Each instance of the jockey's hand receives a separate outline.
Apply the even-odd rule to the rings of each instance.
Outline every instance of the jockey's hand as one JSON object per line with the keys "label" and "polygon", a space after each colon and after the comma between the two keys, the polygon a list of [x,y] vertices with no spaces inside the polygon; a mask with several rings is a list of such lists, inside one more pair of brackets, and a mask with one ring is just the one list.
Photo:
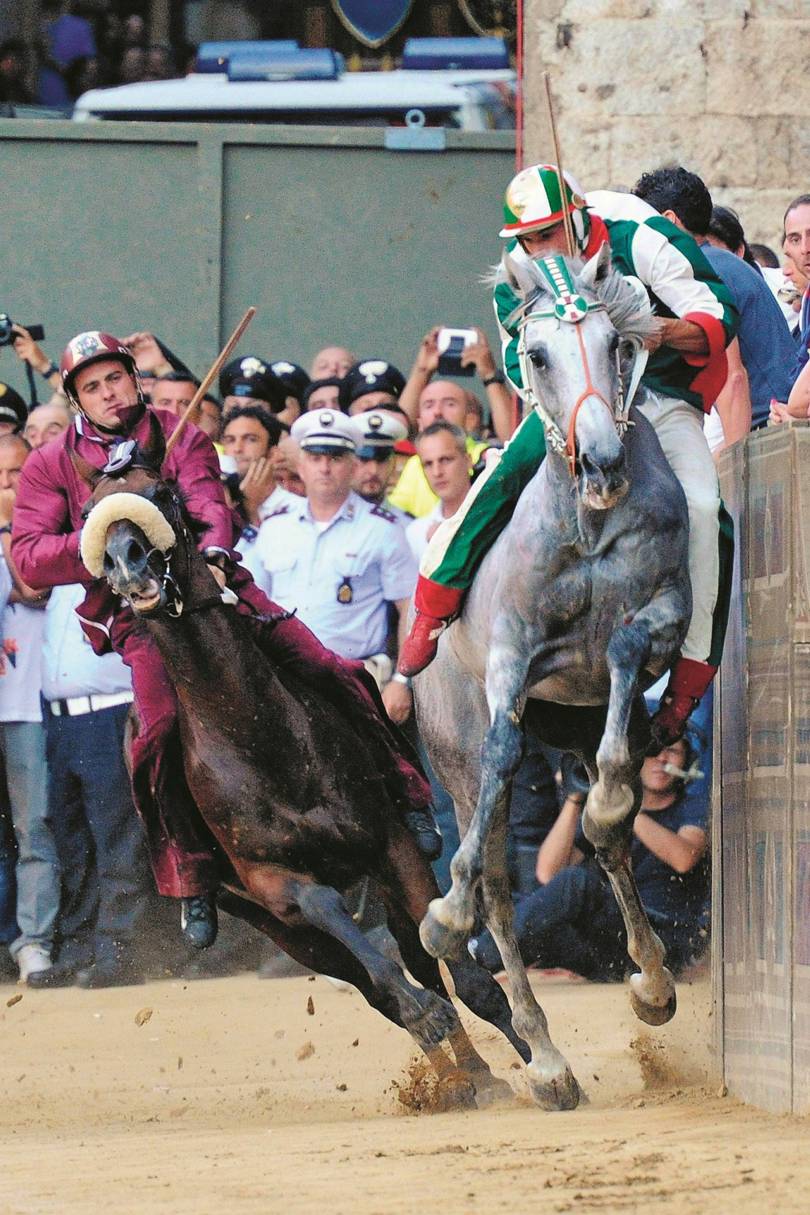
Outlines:
{"label": "jockey's hand", "polygon": [[496,372],[497,368],[487,337],[480,328],[474,327],[479,340],[474,344],[465,348],[460,359],[461,366],[473,366],[480,379],[488,379]]}
{"label": "jockey's hand", "polygon": [[390,681],[382,691],[382,700],[390,719],[396,724],[401,725],[408,719],[412,710],[412,694],[410,688],[403,683],[396,681]]}
{"label": "jockey's hand", "polygon": [[247,472],[240,482],[240,490],[242,495],[245,512],[252,523],[257,523],[259,507],[270,495],[275,487],[274,462],[271,456],[259,458],[251,462]]}
{"label": "jockey's hand", "polygon": [[12,342],[15,352],[19,358],[29,363],[34,370],[41,373],[50,365],[50,361],[40,347],[31,336],[29,331],[19,324],[12,324],[12,330],[16,335]]}
{"label": "jockey's hand", "polygon": [[418,352],[414,370],[429,378],[437,371],[439,363],[439,353],[437,343],[437,337],[441,326],[434,326],[423,338]]}
{"label": "jockey's hand", "polygon": [[207,563],[209,571],[211,572],[220,589],[224,589],[226,584],[226,575],[224,570],[220,566],[209,562]]}
{"label": "jockey's hand", "polygon": [[768,423],[769,426],[777,425],[788,422],[791,416],[785,403],[772,399],[770,403],[770,409]]}
{"label": "jockey's hand", "polygon": [[123,343],[132,353],[139,371],[153,375],[163,375],[173,370],[165,358],[153,334],[146,332],[136,332],[124,338]]}
{"label": "jockey's hand", "polygon": [[656,321],[656,328],[644,339],[644,348],[650,353],[654,353],[664,343],[666,336],[665,327],[662,320]]}

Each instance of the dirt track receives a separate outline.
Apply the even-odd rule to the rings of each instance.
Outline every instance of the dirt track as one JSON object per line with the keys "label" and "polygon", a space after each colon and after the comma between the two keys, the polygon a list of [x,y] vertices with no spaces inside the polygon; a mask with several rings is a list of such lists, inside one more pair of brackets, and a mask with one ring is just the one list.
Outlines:
{"label": "dirt track", "polygon": [[[705,984],[681,988],[679,1016],[664,1031],[646,1031],[629,1013],[626,990],[544,980],[537,984],[555,1036],[589,1095],[590,1104],[573,1113],[549,1115],[517,1101],[487,1111],[414,1116],[403,1113],[393,1081],[404,1083],[411,1052],[408,1038],[366,1007],[359,995],[337,991],[324,981],[244,979],[174,982],[96,993],[73,990],[25,994],[12,1008],[5,1003],[23,989],[0,987],[2,1132],[1,1215],[86,1212],[261,1213],[388,1215],[400,1212],[488,1212],[494,1209],[593,1212],[661,1210],[665,1214],[807,1212],[810,1187],[807,1122],[762,1115],[720,1096],[708,1078],[708,990]],[[475,1029],[475,1040],[500,1074],[515,1078],[510,1051],[486,1029]]]}

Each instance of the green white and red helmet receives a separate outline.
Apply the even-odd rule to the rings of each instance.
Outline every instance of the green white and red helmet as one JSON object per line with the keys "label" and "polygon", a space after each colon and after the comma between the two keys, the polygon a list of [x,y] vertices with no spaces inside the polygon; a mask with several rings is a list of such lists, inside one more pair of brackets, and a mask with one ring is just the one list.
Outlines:
{"label": "green white and red helmet", "polygon": [[[504,224],[499,234],[503,239],[517,238],[562,222],[563,210],[557,166],[549,164],[539,164],[522,169],[510,182],[504,198]],[[566,208],[571,216],[575,237],[580,249],[584,249],[588,239],[589,225],[585,201],[577,182],[569,173],[564,171]]]}

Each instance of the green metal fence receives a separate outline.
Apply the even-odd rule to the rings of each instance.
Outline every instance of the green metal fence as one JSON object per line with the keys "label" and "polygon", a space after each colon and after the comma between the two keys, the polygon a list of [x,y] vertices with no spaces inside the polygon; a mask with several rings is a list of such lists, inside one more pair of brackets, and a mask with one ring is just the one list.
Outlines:
{"label": "green metal fence", "polygon": [[[81,124],[0,120],[0,172],[4,184],[0,226],[4,254],[0,308],[22,324],[40,321],[46,326],[45,348],[52,357],[80,329],[102,327],[118,334],[151,328],[201,373],[249,303],[259,310],[242,350],[307,363],[316,349],[328,343],[346,344],[362,357],[385,357],[407,369],[422,335],[432,324],[483,325],[495,340],[488,290],[479,280],[499,254],[500,201],[514,164],[511,133],[448,133],[441,152],[389,150],[384,129],[121,123]],[[0,376],[22,390],[26,381],[13,351],[1,350]]]}

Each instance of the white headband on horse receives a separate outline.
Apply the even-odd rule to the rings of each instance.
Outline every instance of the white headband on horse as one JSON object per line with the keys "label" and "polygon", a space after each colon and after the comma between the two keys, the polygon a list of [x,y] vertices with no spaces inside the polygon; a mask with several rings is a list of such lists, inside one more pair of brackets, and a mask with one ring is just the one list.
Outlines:
{"label": "white headband on horse", "polygon": [[104,576],[103,564],[108,529],[112,524],[125,519],[139,527],[153,547],[165,555],[173,548],[176,542],[175,532],[160,510],[151,502],[140,495],[128,492],[116,492],[105,497],[93,507],[82,529],[80,541],[80,555],[85,566],[93,577],[99,578]]}

